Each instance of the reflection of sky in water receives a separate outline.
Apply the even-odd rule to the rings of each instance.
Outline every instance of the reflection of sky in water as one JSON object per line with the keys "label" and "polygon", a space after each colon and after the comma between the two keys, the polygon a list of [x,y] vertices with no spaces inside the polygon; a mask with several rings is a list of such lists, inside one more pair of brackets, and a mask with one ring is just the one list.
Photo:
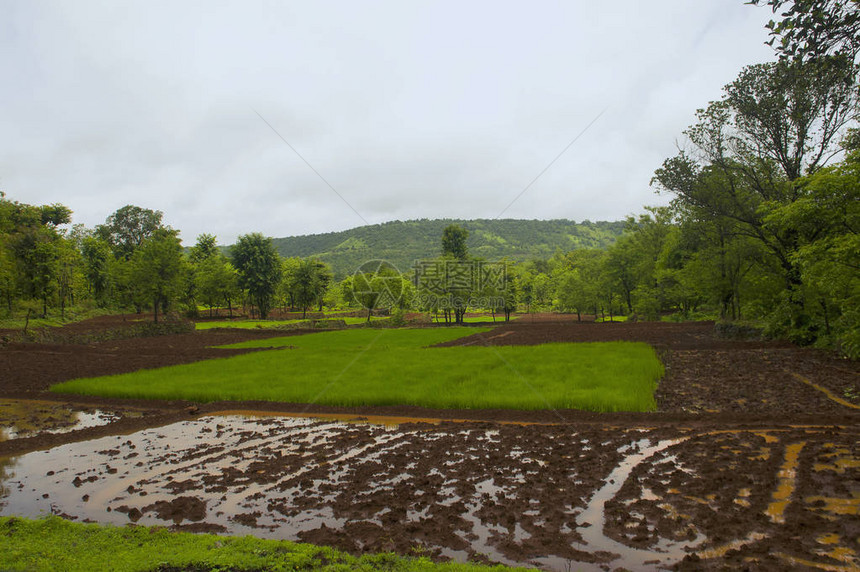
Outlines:
{"label": "reflection of sky in water", "polygon": [[[275,428],[264,421],[231,416],[204,418],[141,431],[129,435],[113,436],[59,446],[49,450],[31,453],[7,460],[15,469],[6,472],[2,486],[7,489],[5,502],[0,502],[0,516],[13,515],[35,517],[55,511],[86,519],[121,525],[129,523],[128,515],[113,510],[124,505],[140,509],[159,500],[171,500],[181,495],[199,496],[207,501],[207,511],[211,517],[223,494],[207,495],[203,490],[192,490],[179,494],[170,493],[169,486],[172,481],[212,474],[234,468],[242,469],[253,461],[261,445],[274,444],[285,453],[306,449],[310,456],[312,439],[323,439],[341,426],[338,422],[321,423],[311,418],[282,418]],[[207,518],[207,522],[216,522],[246,534],[267,535],[227,520],[235,511],[219,519]],[[140,524],[165,525],[151,513],[140,520]],[[259,437],[247,441],[247,431],[260,431]],[[310,520],[307,529],[316,528],[322,521]],[[180,460],[187,455],[194,455],[190,460]],[[248,487],[242,486],[236,493],[242,493]],[[332,526],[343,523],[327,522]]]}
{"label": "reflection of sky in water", "polygon": [[[151,505],[192,496],[205,506],[203,522],[230,534],[300,541],[300,533],[324,526],[339,531],[350,521],[385,526],[386,497],[420,489],[432,480],[441,481],[425,491],[430,495],[406,512],[401,525],[425,526],[436,516],[432,507],[454,507],[467,526],[454,531],[473,550],[499,562],[510,563],[499,550],[499,539],[526,544],[538,526],[567,541],[572,549],[602,556],[603,563],[576,562],[574,569],[601,570],[608,564],[639,570],[658,569],[681,560],[688,550],[705,549],[710,531],[694,528],[688,539],[657,534],[655,543],[639,548],[629,545],[608,529],[606,506],[631,479],[634,469],[646,468],[634,481],[642,484],[638,499],[661,502],[654,484],[668,474],[695,481],[697,472],[683,463],[702,460],[714,435],[679,435],[673,439],[646,431],[555,432],[549,441],[534,432],[521,439],[514,432],[500,440],[498,430],[479,426],[395,428],[295,417],[266,418],[232,414],[195,419],[125,435],[110,436],[0,460],[0,515],[35,517],[53,512],[102,523],[151,525],[190,524],[189,520],[160,520]],[[541,506],[513,509],[513,526],[480,516],[482,507],[504,506],[507,500],[531,498],[534,481],[555,457],[550,450],[563,449],[570,465],[562,478],[573,484],[580,478],[577,467],[595,455],[588,452],[604,446],[611,459],[590,488],[553,497],[567,516],[560,527],[546,529]],[[736,458],[743,461],[762,446],[782,450],[782,440],[738,430],[737,435],[718,437],[739,446]],[[531,561],[553,569],[564,569],[570,561],[559,553]],[[439,547],[444,555],[463,561],[470,555],[450,544]],[[372,512],[361,508],[364,497],[379,499]],[[736,542],[757,542],[759,531],[752,530],[749,537]],[[735,540],[715,548],[730,550]],[[501,460],[483,463],[494,455]]]}
{"label": "reflection of sky in water", "polygon": [[47,433],[61,433],[108,424],[120,417],[116,414],[95,410],[90,412],[74,410],[63,405],[38,401],[12,400],[0,400],[0,441]]}
{"label": "reflection of sky in water", "polygon": [[12,469],[16,463],[14,458],[0,458],[0,511],[5,505],[4,498],[10,493],[6,483],[10,478],[14,476]]}
{"label": "reflection of sky in water", "polygon": [[[255,418],[235,415],[220,417],[206,417],[121,436],[110,436],[17,457],[14,472],[7,477],[8,496],[0,504],[0,514],[33,517],[52,512],[63,513],[82,519],[113,524],[170,525],[147,506],[189,495],[205,502],[205,523],[220,526],[228,533],[299,541],[299,534],[324,525],[335,530],[344,527],[350,516],[334,510],[337,493],[365,463],[378,463],[402,447],[430,452],[444,432],[395,429],[305,418]],[[448,507],[459,502],[465,507],[461,515],[471,526],[470,547],[496,561],[513,564],[496,549],[493,538],[505,532],[504,526],[484,523],[477,514],[487,497],[524,495],[522,478],[495,483],[496,467],[487,467],[489,472],[460,491],[453,484],[439,488],[434,503]],[[458,432],[476,447],[433,469],[430,474],[450,479],[456,471],[481,456],[482,449],[498,445],[498,431],[475,428]],[[621,435],[620,443],[629,444],[634,462],[612,473],[621,484],[637,462],[670,445],[669,441],[648,448],[648,440],[628,441]],[[407,483],[415,486],[426,474],[409,471],[393,476],[383,471],[366,484],[376,493]],[[274,455],[285,459],[284,471],[258,483],[252,478],[254,461]],[[631,550],[624,555],[625,562],[637,568],[646,560],[674,560],[682,558],[681,546],[666,546],[673,554]],[[522,477],[527,467],[542,466],[544,450],[530,449],[518,459],[510,456],[510,468]],[[584,452],[595,444],[572,433],[568,444]],[[232,519],[238,514],[258,513],[255,528]],[[467,552],[443,547],[443,553],[460,561],[469,559]],[[577,547],[588,551],[599,550],[603,527],[590,544]],[[237,470],[243,475],[234,481],[221,477]],[[564,561],[549,557],[542,564],[554,567]],[[528,534],[518,525],[515,535],[521,542]],[[579,563],[581,570],[599,570],[595,564]],[[287,512],[269,509],[269,502],[279,503]],[[309,494],[317,500],[304,505],[299,500]],[[369,523],[379,522],[379,515],[363,516]],[[422,515],[414,513],[412,522],[422,521]],[[320,481],[319,467],[325,467],[325,477]],[[174,488],[188,480],[191,486]]]}

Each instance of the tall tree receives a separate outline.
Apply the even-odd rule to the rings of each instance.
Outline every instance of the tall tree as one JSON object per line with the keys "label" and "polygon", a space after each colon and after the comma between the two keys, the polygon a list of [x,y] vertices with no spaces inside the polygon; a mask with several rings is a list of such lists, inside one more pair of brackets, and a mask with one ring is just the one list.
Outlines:
{"label": "tall tree", "polygon": [[321,289],[324,293],[322,273],[319,271],[325,266],[313,259],[308,258],[301,261],[295,272],[293,283],[294,298],[296,302],[302,310],[302,318],[306,317],[307,310],[312,304],[316,303],[321,294]]}
{"label": "tall tree", "polygon": [[466,243],[469,234],[467,230],[455,224],[450,224],[443,231],[441,242],[442,242],[442,256],[450,256],[458,260],[465,261],[468,256],[468,251]]}
{"label": "tall tree", "polygon": [[218,252],[216,241],[216,236],[206,233],[198,235],[196,244],[189,250],[189,259],[194,265],[213,256]]}
{"label": "tall tree", "polygon": [[[467,303],[472,294],[473,274],[468,262],[468,251],[466,243],[469,232],[456,224],[451,224],[444,228],[441,239],[441,247],[443,258],[452,258],[457,262],[453,264],[447,264],[446,273],[447,271],[445,294],[448,301],[446,312],[446,317],[450,307],[454,310],[454,322],[462,325],[467,308]],[[468,274],[469,278],[464,278]]]}
{"label": "tall tree", "polygon": [[281,267],[280,258],[272,245],[272,239],[259,233],[252,233],[239,237],[236,244],[231,249],[232,262],[238,273],[240,286],[248,291],[249,295],[259,311],[261,318],[266,319],[272,306],[272,302],[281,274]]}
{"label": "tall tree", "polygon": [[126,205],[116,211],[107,218],[105,224],[96,227],[96,234],[111,245],[117,257],[129,260],[137,248],[148,238],[154,235],[157,230],[163,228],[162,221],[163,215],[162,211],[155,211],[132,205]]}
{"label": "tall tree", "polygon": [[214,308],[227,304],[229,315],[232,319],[232,305],[238,293],[238,279],[236,271],[224,255],[217,253],[204,259],[196,265],[194,277],[196,289],[202,301],[209,309],[211,317]]}
{"label": "tall tree", "polygon": [[654,180],[658,187],[675,195],[675,206],[680,209],[691,208],[712,218],[733,220],[737,232],[758,241],[774,257],[785,284],[795,327],[803,323],[803,278],[795,256],[801,244],[796,229],[767,224],[768,213],[801,199],[806,192],[799,178],[817,172],[838,150],[838,136],[857,113],[858,91],[853,71],[818,61],[801,62],[792,60],[746,67],[734,82],[726,86],[724,97],[698,112],[699,122],[685,132],[694,148],[695,154],[682,153],[666,161],[656,173]]}
{"label": "tall tree", "polygon": [[176,231],[160,229],[141,243],[130,260],[131,266],[131,277],[139,294],[152,303],[154,321],[158,323],[158,312],[160,306],[165,312],[179,293],[181,288],[180,278],[182,273],[183,255],[181,244]]}

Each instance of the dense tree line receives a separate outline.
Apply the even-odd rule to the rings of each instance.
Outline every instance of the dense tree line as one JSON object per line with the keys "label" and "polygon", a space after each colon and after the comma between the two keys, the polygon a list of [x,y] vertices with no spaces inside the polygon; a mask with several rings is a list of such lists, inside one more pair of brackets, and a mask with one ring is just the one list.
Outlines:
{"label": "dense tree line", "polygon": [[227,258],[216,244],[216,236],[200,234],[195,245],[186,250],[182,246],[178,231],[163,224],[162,212],[129,205],[111,214],[103,224],[91,230],[77,224],[69,227],[72,212],[63,205],[30,205],[10,200],[0,193],[0,298],[4,302],[1,317],[64,317],[67,308],[151,311],[155,321],[168,311],[196,317],[199,307],[207,308],[211,315],[216,308],[225,308],[231,317],[236,306],[244,306],[247,313],[266,317],[271,308],[286,299],[290,308],[305,312],[316,304],[320,309],[331,281],[331,273],[325,265],[313,259],[282,259],[274,250],[271,239],[256,233],[241,236]]}

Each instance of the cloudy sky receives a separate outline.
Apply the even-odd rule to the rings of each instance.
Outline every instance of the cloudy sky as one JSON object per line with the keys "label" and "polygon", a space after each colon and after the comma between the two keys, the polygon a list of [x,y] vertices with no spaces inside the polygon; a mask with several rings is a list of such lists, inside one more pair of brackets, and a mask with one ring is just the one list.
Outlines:
{"label": "cloudy sky", "polygon": [[[340,230],[370,223],[421,218],[511,218],[616,220],[668,199],[655,195],[648,181],[665,158],[675,154],[682,130],[693,122],[695,110],[714,100],[744,65],[773,59],[764,27],[771,13],[736,0],[642,0],[543,2],[156,1],[119,2],[0,0],[0,187],[9,199],[35,204],[60,202],[74,210],[74,221],[93,227],[122,205],[133,204],[165,212],[165,222],[181,230],[186,244],[205,231],[230,244],[238,234],[257,231],[275,237]],[[546,168],[578,136],[564,154]],[[545,169],[530,188],[513,201]]]}

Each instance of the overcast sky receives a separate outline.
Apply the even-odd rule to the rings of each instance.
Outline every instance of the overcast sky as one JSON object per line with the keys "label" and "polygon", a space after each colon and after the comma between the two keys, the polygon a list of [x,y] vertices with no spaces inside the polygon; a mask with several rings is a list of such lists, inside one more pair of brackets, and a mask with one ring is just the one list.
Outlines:
{"label": "overcast sky", "polygon": [[[648,180],[664,159],[675,154],[682,130],[693,122],[695,110],[714,100],[744,65],[773,59],[764,28],[770,10],[743,5],[743,0],[635,0],[557,2],[330,2],[20,1],[0,0],[0,187],[10,199],[33,204],[61,202],[74,210],[74,221],[93,227],[122,205],[133,204],[165,212],[165,222],[181,230],[186,245],[202,232],[217,234],[220,243],[232,243],[239,234],[258,231],[275,237],[340,230],[371,223],[420,218],[496,218],[579,133],[583,134],[502,216],[508,218],[617,220],[668,199],[654,194]],[[337,191],[330,189],[289,144]]]}

